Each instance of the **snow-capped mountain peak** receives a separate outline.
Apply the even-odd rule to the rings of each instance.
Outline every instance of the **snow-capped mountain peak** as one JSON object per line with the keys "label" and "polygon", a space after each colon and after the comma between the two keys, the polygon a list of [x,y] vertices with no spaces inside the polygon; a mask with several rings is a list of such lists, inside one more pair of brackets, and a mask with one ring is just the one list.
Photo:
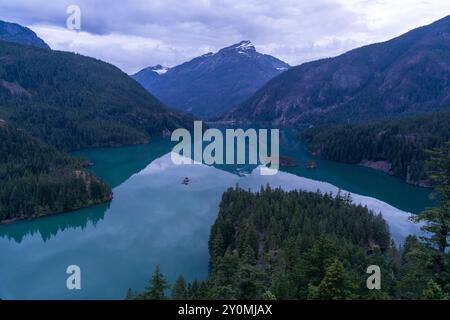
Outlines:
{"label": "snow-capped mountain peak", "polygon": [[157,65],[150,68],[153,72],[154,72],[160,75],[162,75],[166,73],[168,73],[166,72],[170,69],[169,67],[165,67],[160,65]]}
{"label": "snow-capped mountain peak", "polygon": [[256,49],[255,48],[251,41],[247,40],[246,40],[225,48],[219,51],[220,52],[230,53],[229,52],[235,53],[236,52],[240,54],[247,54],[256,53]]}
{"label": "snow-capped mountain peak", "polygon": [[247,40],[246,40],[239,43],[236,48],[243,51],[248,50],[255,50],[255,48],[251,41]]}
{"label": "snow-capped mountain peak", "polygon": [[264,84],[287,69],[290,65],[274,57],[257,52],[252,42],[247,40],[239,42],[213,53],[208,53],[194,58],[179,65],[173,67],[165,75],[156,74],[156,70],[165,71],[162,67],[151,70],[145,69],[132,76],[151,93],[164,102],[180,110],[190,112],[197,116],[206,117],[215,116],[247,99]]}

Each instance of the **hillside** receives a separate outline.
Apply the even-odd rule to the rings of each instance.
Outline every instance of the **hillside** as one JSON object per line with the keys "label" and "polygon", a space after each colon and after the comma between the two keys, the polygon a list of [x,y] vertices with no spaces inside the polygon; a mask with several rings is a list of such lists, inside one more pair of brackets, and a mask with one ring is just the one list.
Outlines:
{"label": "hillside", "polygon": [[182,64],[169,69],[158,66],[147,68],[132,76],[150,92],[167,104],[181,110],[191,112],[195,115],[205,117],[216,115],[250,97],[254,92],[271,79],[289,68],[289,65],[269,55],[262,54],[257,51],[250,41],[243,41],[237,44],[222,49],[216,53],[209,53]]}
{"label": "hillside", "polygon": [[367,46],[353,50],[337,57],[306,63],[293,68],[273,79],[246,101],[223,115],[223,120],[241,122],[264,122],[276,125],[296,125],[310,123],[331,122],[383,118],[407,114],[427,112],[450,108],[450,21],[449,16],[430,25],[416,29],[389,41]]}
{"label": "hillside", "polygon": [[30,29],[15,23],[6,22],[0,20],[0,41],[10,42],[33,46],[46,49],[50,49],[50,47]]}
{"label": "hillside", "polygon": [[165,134],[179,127],[192,127],[192,118],[170,109],[148,93],[136,82],[114,66],[98,60],[72,53],[54,51],[9,43],[1,41],[0,46],[0,117],[25,130],[32,135],[62,150],[71,150],[88,147],[103,146],[114,146],[148,142],[151,136]]}
{"label": "hillside", "polygon": [[112,191],[108,186],[93,174],[84,169],[89,164],[84,160],[68,156],[30,136],[22,130],[8,125],[4,120],[0,120],[0,223],[15,220],[32,218],[75,209],[107,201],[112,198]]}
{"label": "hillside", "polygon": [[192,118],[169,108],[152,96],[136,82],[117,68],[102,61],[72,53],[62,52],[7,42],[0,42],[0,117],[2,126],[0,146],[0,221],[12,221],[73,210],[110,200],[112,196],[111,188],[94,175],[84,169],[89,164],[61,152],[90,147],[105,147],[148,142],[153,136],[169,134],[173,130],[180,127],[191,128]]}
{"label": "hillside", "polygon": [[425,186],[430,184],[426,162],[430,158],[425,150],[441,147],[450,139],[450,112],[447,111],[386,121],[352,124],[345,124],[330,126],[321,126],[309,129],[302,133],[302,138],[308,141],[310,150],[314,153],[330,160],[363,165],[384,171],[405,180],[409,183]]}
{"label": "hillside", "polygon": [[[360,296],[370,297],[370,293],[365,288],[364,275],[357,271],[372,263],[378,257],[369,253],[373,250],[387,251],[390,247],[390,238],[387,224],[380,215],[375,215],[363,207],[352,205],[344,198],[297,191],[286,192],[280,189],[272,189],[268,187],[255,194],[238,188],[229,190],[223,195],[218,217],[211,230],[209,245],[211,260],[212,277],[211,282],[217,294],[227,294],[224,299],[259,299],[269,290],[279,299],[300,299],[313,298],[313,286],[318,286],[325,276],[327,268],[338,258],[345,266],[345,277],[348,282],[347,293],[342,292],[342,299]],[[387,264],[382,266],[386,272],[389,268]]]}

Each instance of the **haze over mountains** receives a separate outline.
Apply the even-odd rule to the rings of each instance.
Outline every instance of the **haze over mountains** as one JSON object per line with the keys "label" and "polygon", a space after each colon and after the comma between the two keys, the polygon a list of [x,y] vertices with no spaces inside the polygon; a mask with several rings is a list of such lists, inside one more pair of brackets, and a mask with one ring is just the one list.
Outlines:
{"label": "haze over mountains", "polygon": [[169,69],[159,66],[146,68],[131,76],[142,84],[146,89],[167,104],[184,111],[190,112],[197,116],[207,117],[217,115],[243,101],[249,97],[268,81],[288,69],[289,65],[280,60],[269,55],[258,53],[250,41],[244,41],[222,49],[216,53],[209,53],[177,66]]}
{"label": "haze over mountains", "polygon": [[6,22],[0,20],[0,41],[4,41],[18,43],[43,48],[50,49],[50,47],[30,29],[15,23]]}
{"label": "haze over mountains", "polygon": [[401,36],[386,42],[371,45],[353,50],[337,57],[306,63],[290,69],[269,82],[243,103],[235,107],[223,116],[222,120],[241,122],[262,122],[274,125],[296,125],[321,122],[337,122],[390,117],[407,114],[428,112],[448,108],[450,104],[450,15],[432,24],[413,30]]}

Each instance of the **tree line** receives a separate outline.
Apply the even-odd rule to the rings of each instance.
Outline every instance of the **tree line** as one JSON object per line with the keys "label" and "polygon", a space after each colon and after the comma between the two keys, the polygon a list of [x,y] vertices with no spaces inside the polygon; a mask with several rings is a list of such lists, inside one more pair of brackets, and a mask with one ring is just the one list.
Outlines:
{"label": "tree line", "polygon": [[89,164],[86,160],[69,156],[42,142],[32,137],[22,130],[12,127],[1,120],[0,128],[0,222],[15,219],[24,219],[59,212],[78,209],[87,205],[99,203],[109,200],[112,196],[112,192],[109,186],[84,168]]}
{"label": "tree line", "polygon": [[330,160],[356,164],[366,161],[385,161],[389,163],[391,174],[414,184],[430,185],[432,180],[428,173],[427,162],[429,155],[426,150],[443,146],[450,138],[450,112],[442,112],[425,115],[414,116],[378,122],[342,124],[329,126],[320,126],[308,129],[302,133],[302,139],[308,142],[309,150]]}

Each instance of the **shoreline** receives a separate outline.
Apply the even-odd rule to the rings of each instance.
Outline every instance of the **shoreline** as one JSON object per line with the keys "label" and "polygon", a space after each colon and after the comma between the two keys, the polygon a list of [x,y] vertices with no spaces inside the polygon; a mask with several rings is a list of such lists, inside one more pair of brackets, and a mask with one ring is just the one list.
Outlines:
{"label": "shoreline", "polygon": [[113,192],[108,198],[92,203],[87,204],[86,206],[82,206],[66,210],[54,212],[39,214],[35,214],[28,216],[23,216],[16,217],[9,219],[0,220],[0,227],[3,226],[11,225],[16,223],[29,221],[36,220],[38,219],[56,215],[61,215],[92,207],[110,202],[112,201],[114,197],[114,196]]}

